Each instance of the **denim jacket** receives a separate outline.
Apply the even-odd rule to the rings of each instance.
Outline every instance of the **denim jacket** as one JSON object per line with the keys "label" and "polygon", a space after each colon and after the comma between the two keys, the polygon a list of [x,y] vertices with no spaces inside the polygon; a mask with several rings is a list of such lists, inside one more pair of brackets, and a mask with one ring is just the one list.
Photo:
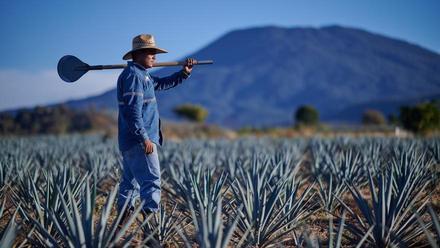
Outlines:
{"label": "denim jacket", "polygon": [[167,77],[158,78],[150,75],[146,68],[132,61],[129,61],[126,68],[120,73],[117,83],[117,99],[119,107],[118,122],[118,141],[120,150],[125,151],[137,144],[143,144],[145,140],[149,140],[157,145],[162,146],[162,137],[159,114],[155,94],[155,90],[165,90],[176,86],[190,76],[186,72],[182,70]]}

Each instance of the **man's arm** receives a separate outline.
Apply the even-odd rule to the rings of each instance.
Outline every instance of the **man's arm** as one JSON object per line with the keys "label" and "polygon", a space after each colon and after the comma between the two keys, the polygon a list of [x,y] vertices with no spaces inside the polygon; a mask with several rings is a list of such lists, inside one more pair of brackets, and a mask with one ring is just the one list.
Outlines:
{"label": "man's arm", "polygon": [[162,90],[166,90],[174,87],[182,83],[184,79],[186,79],[191,75],[181,70],[169,76],[160,78],[159,77],[151,76],[153,80],[154,88],[157,91]]}
{"label": "man's arm", "polygon": [[154,82],[154,89],[157,90],[166,90],[174,87],[181,83],[185,79],[189,78],[192,70],[193,65],[195,61],[194,59],[190,58],[186,59],[186,63],[180,71],[173,74],[167,77],[160,78],[152,76],[152,78]]}

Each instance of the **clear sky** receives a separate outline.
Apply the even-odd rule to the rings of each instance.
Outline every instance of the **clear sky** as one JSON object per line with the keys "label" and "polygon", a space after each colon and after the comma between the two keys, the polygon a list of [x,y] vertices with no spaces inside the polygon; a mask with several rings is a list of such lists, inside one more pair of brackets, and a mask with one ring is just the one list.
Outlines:
{"label": "clear sky", "polygon": [[204,0],[172,1],[119,1],[90,1],[77,0],[73,1],[0,0],[1,55],[0,64],[0,110],[19,107],[50,103],[97,94],[114,87],[119,71],[90,72],[74,84],[63,83],[56,73],[56,66],[59,58],[66,54],[73,54],[90,64],[114,64],[123,63],[122,55],[130,49],[132,36],[142,33],[154,34],[158,45],[168,50],[169,54],[158,55],[158,60],[163,61],[179,59],[201,48],[231,30],[257,26],[275,25],[285,27],[305,26],[316,27],[336,24],[364,29],[414,43],[440,53],[440,0],[307,0],[301,1],[291,0],[255,1],[245,0],[222,0],[218,1]]}

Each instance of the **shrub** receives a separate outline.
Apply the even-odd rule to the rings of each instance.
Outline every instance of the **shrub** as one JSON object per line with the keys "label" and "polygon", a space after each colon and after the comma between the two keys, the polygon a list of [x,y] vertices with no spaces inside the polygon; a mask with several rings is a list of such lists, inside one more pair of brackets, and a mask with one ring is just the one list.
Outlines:
{"label": "shrub", "polygon": [[367,109],[363,114],[362,119],[362,123],[365,125],[382,125],[386,124],[386,121],[384,115],[379,111],[371,109]]}
{"label": "shrub", "polygon": [[319,114],[317,110],[313,107],[308,105],[301,105],[297,110],[295,114],[295,118],[296,124],[302,125],[300,124],[311,125],[317,125],[319,121]]}
{"label": "shrub", "polygon": [[206,109],[199,105],[189,104],[182,104],[184,105],[177,106],[173,111],[179,116],[187,119],[191,121],[202,123],[204,122],[208,114],[208,112]]}
{"label": "shrub", "polygon": [[404,127],[405,128],[412,131],[417,133],[421,133],[429,131],[438,130],[440,129],[440,111],[437,105],[432,102],[427,103],[422,103],[417,105],[413,107],[409,106],[403,106],[400,110],[400,114],[399,118]]}

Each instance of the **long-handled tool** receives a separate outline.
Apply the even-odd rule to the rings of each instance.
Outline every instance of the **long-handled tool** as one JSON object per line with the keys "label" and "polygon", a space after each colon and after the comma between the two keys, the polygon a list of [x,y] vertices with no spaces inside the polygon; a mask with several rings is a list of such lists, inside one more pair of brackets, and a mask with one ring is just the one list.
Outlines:
{"label": "long-handled tool", "polygon": [[[124,64],[108,65],[89,65],[85,63],[76,57],[71,55],[65,55],[59,60],[57,68],[60,78],[66,82],[74,82],[90,70],[118,69],[124,68],[128,65]],[[181,61],[179,62],[167,62],[155,63],[152,67],[174,66],[185,65],[187,62]],[[195,61],[194,65],[200,65],[213,64],[213,60],[205,60],[201,61]]]}

